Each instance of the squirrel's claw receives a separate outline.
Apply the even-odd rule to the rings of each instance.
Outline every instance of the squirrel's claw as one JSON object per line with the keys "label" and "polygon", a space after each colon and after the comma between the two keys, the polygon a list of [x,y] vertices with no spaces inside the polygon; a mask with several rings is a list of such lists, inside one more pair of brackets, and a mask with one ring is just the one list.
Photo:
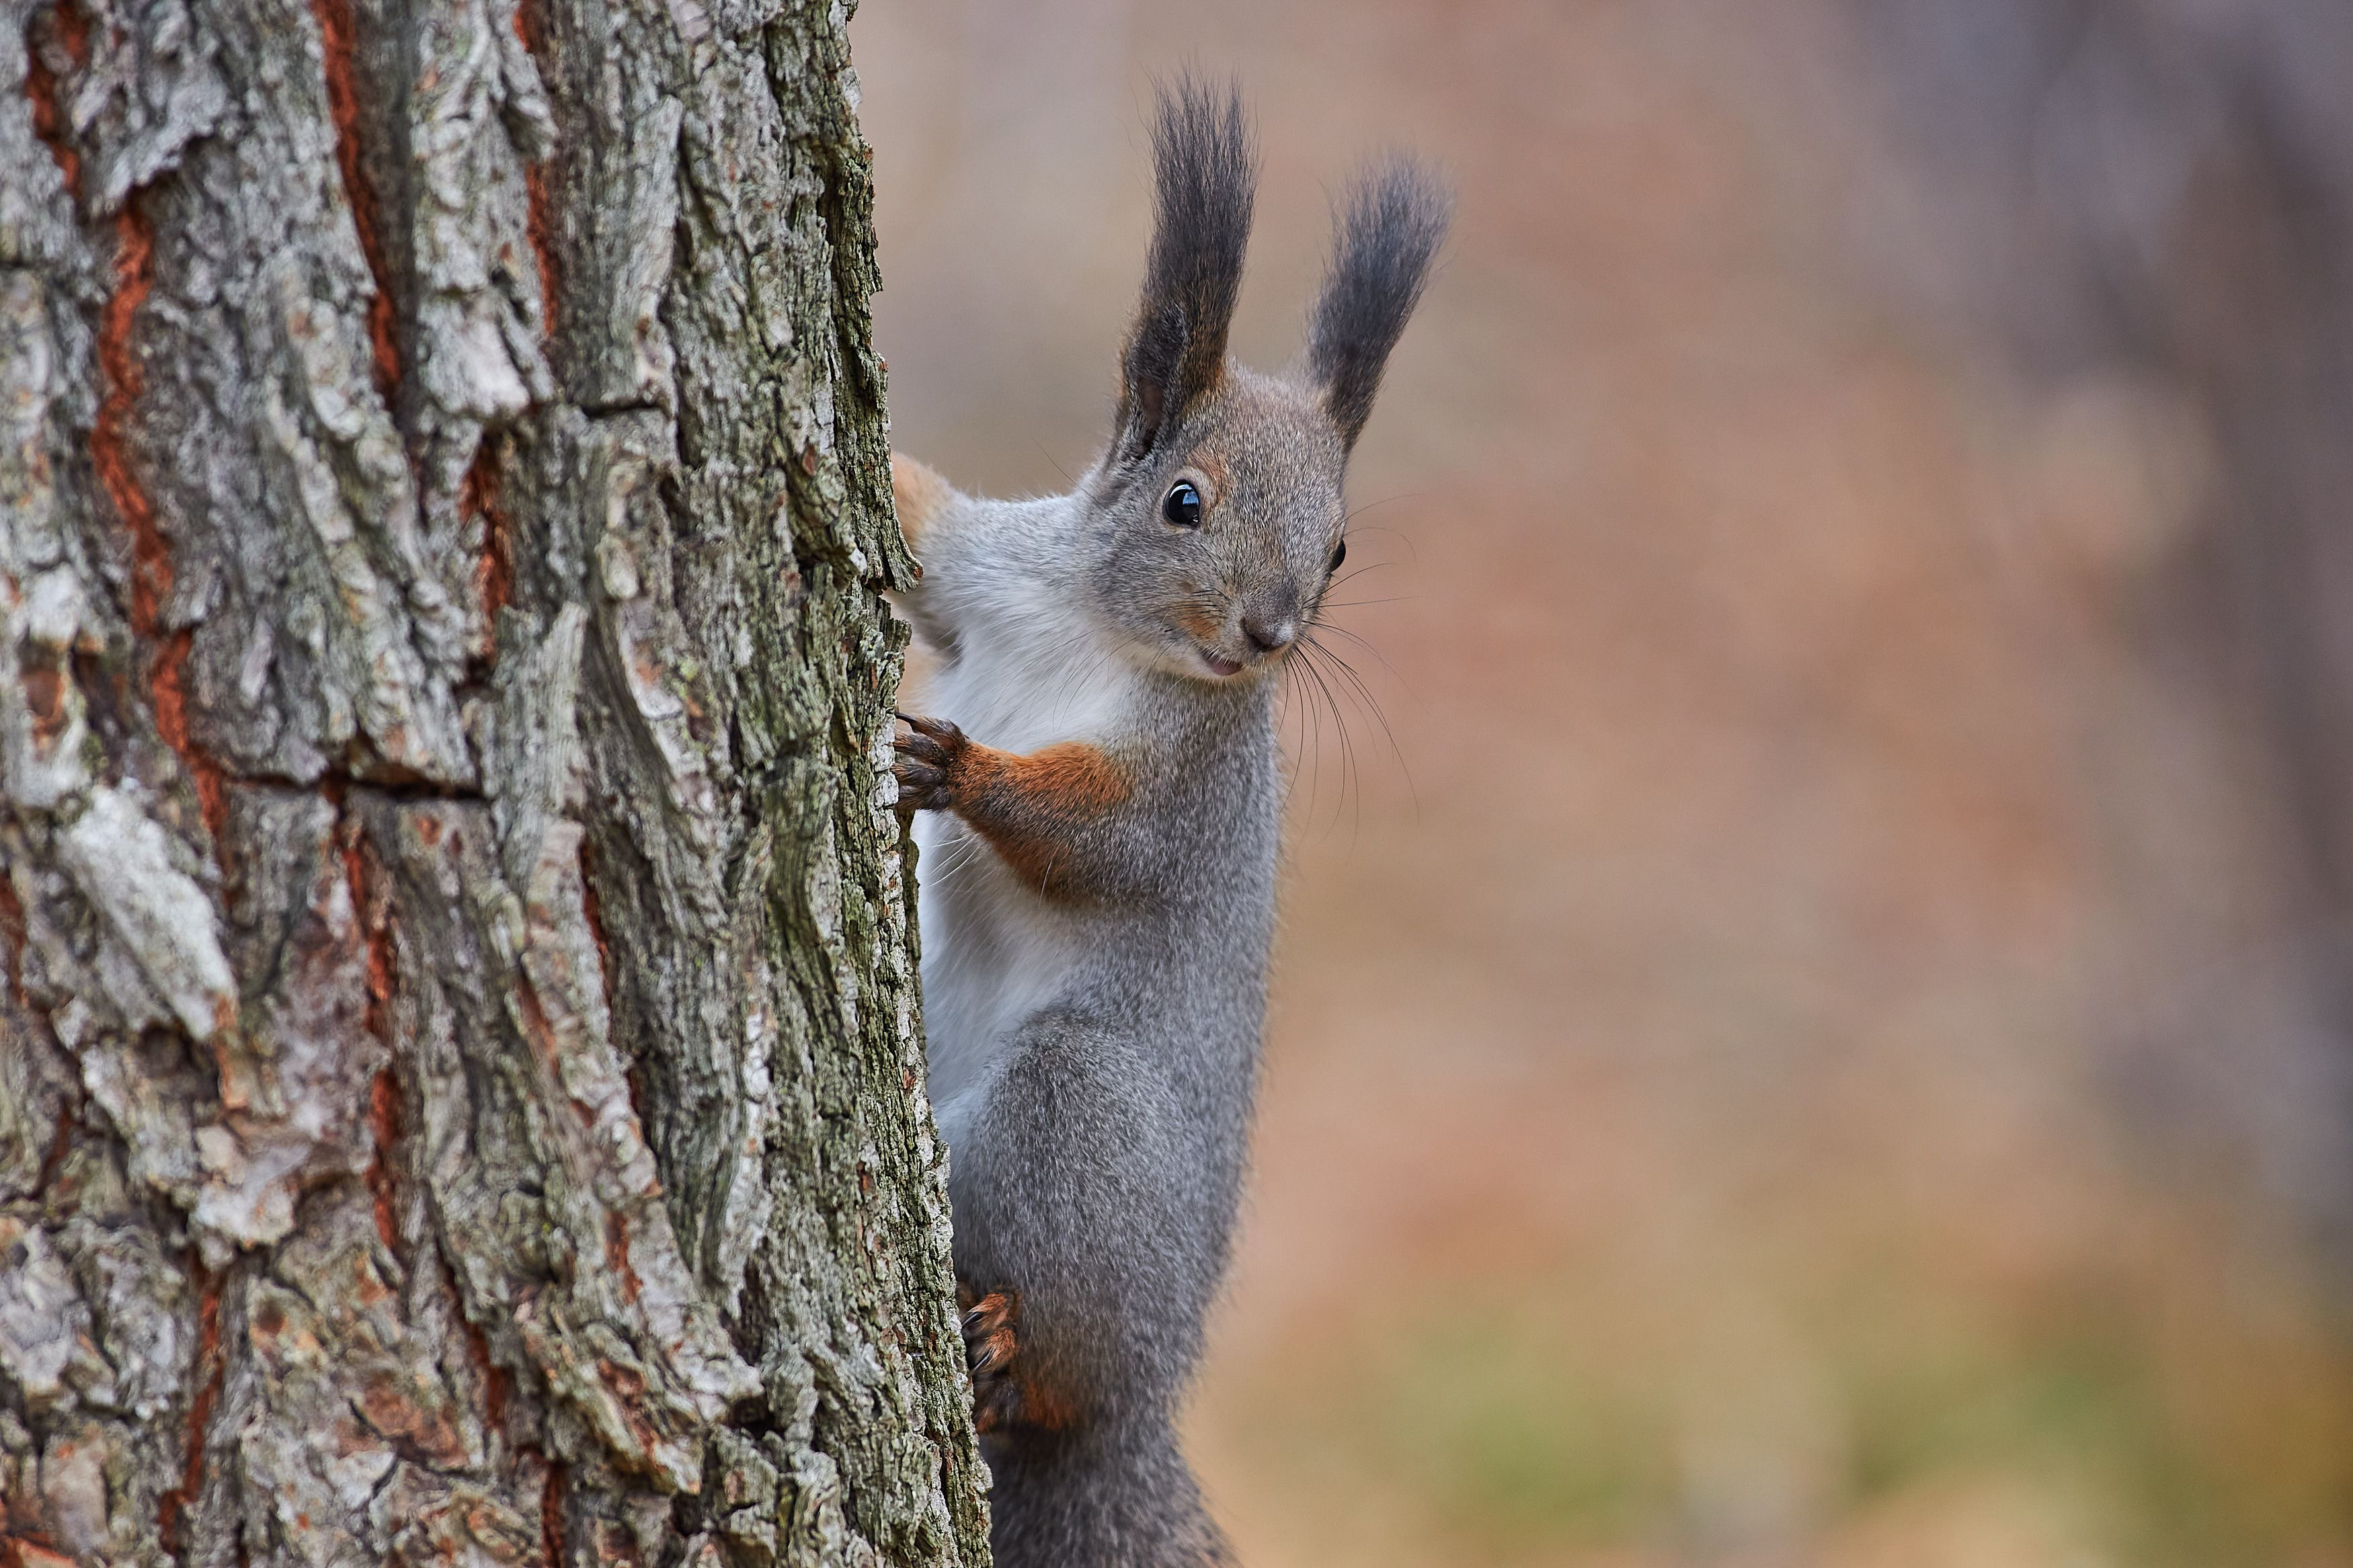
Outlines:
{"label": "squirrel's claw", "polygon": [[1018,1352],[1018,1296],[1009,1291],[994,1291],[981,1297],[962,1315],[961,1324],[974,1390],[976,1428],[985,1432],[1003,1426],[1016,1415],[1019,1391],[1009,1376],[1010,1365]]}
{"label": "squirrel's claw", "polygon": [[964,741],[963,731],[953,721],[918,717],[897,711],[893,717],[906,723],[918,734],[948,746],[961,745]]}
{"label": "squirrel's claw", "polygon": [[928,736],[918,732],[900,739],[894,742],[895,748],[902,755],[935,768],[944,766],[950,757],[947,749]]}

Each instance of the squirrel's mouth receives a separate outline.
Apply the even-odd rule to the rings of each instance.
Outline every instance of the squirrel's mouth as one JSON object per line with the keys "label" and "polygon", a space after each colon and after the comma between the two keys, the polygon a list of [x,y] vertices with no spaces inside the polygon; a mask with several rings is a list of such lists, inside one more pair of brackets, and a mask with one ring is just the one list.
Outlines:
{"label": "squirrel's mouth", "polygon": [[1227,659],[1206,648],[1201,648],[1200,653],[1203,663],[1219,679],[1226,679],[1240,673],[1243,667],[1240,662]]}

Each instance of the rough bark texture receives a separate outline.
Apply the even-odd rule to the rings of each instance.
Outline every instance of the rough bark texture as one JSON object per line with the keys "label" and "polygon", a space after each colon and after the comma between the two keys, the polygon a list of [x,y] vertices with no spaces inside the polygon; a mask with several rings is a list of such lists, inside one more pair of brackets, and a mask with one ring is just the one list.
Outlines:
{"label": "rough bark texture", "polygon": [[943,1160],[923,1100],[911,943],[885,735],[903,640],[878,595],[911,571],[890,520],[880,368],[870,349],[868,173],[839,5],[781,0],[7,0],[0,40],[0,726],[8,808],[0,821],[0,1563],[980,1563],[986,1532],[948,1273]]}

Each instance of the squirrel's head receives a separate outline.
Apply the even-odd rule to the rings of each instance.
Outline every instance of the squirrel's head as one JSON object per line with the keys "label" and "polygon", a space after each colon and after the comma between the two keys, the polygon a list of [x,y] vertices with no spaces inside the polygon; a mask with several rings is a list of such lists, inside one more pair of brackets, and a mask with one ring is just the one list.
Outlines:
{"label": "squirrel's head", "polygon": [[1239,679],[1273,668],[1311,626],[1345,550],[1342,479],[1348,455],[1369,416],[1386,361],[1419,298],[1448,222],[1449,201],[1435,178],[1403,158],[1379,163],[1360,178],[1336,214],[1332,265],[1309,324],[1304,366],[1292,377],[1265,376],[1229,363],[1225,354],[1251,219],[1256,162],[1238,91],[1182,80],[1161,94],[1155,142],[1158,211],[1140,304],[1122,353],[1122,391],[1112,445],[1081,486],[1093,519],[1087,576],[1101,607],[1145,661],[1199,680]]}

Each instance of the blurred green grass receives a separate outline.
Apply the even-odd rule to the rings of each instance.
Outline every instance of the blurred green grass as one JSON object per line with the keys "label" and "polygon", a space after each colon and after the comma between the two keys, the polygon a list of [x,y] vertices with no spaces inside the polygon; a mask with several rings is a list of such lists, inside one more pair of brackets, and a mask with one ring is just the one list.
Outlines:
{"label": "blurred green grass", "polygon": [[[2327,1333],[2245,1331],[2214,1317],[2153,1336],[2146,1281],[2053,1289],[2032,1300],[1958,1300],[1946,1283],[1874,1276],[1830,1290],[1809,1279],[1810,1302],[1778,1331],[1808,1373],[1805,1397],[1759,1400],[1733,1361],[1715,1369],[1687,1347],[1708,1337],[1678,1310],[1645,1321],[1640,1306],[1568,1284],[1464,1300],[1394,1300],[1313,1344],[1259,1358],[1213,1417],[1227,1465],[1332,1549],[1301,1553],[1304,1561],[1414,1561],[1529,1568],[1538,1564],[1774,1561],[2073,1568],[2309,1568],[2353,1561],[2352,1367]],[[2228,1407],[2250,1388],[2295,1391],[2250,1412]]]}
{"label": "blurred green grass", "polygon": [[1326,1426],[1353,1469],[1416,1479],[1439,1525],[1503,1559],[1562,1543],[1598,1545],[1627,1539],[1672,1503],[1675,1481],[1672,1433],[1640,1369],[1617,1365],[1549,1325],[1530,1320],[1517,1303],[1487,1303],[1472,1310],[1433,1309],[1388,1339],[1385,1354],[1362,1351],[1349,1359],[1373,1374],[1335,1398]]}

